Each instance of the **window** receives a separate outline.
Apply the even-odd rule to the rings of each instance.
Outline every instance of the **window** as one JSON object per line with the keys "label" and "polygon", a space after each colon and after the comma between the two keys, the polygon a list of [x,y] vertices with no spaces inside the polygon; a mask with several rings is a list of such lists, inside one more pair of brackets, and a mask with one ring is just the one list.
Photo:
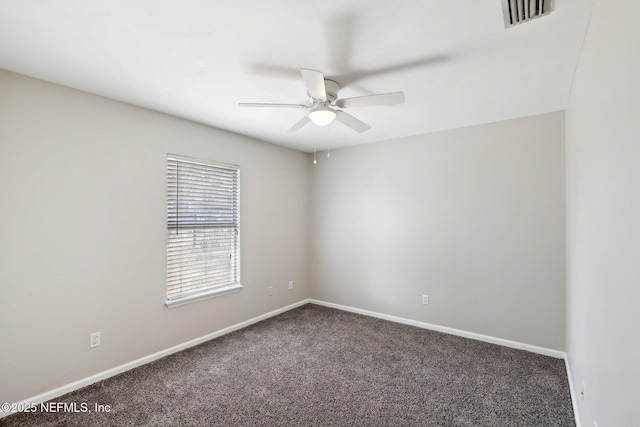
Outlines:
{"label": "window", "polygon": [[237,166],[167,154],[167,165],[168,200],[167,207],[167,306],[171,307],[198,300],[241,290],[240,277],[239,176],[240,172]]}

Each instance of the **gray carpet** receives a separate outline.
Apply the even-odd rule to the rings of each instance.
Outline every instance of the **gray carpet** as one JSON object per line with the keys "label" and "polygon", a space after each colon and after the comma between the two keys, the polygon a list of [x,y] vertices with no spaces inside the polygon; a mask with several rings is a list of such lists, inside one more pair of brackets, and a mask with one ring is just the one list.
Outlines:
{"label": "gray carpet", "polygon": [[0,420],[2,426],[391,426],[575,426],[564,362],[558,359],[309,304],[240,330],[58,398],[56,402],[86,403],[91,410],[96,403],[111,406],[110,413],[19,413]]}

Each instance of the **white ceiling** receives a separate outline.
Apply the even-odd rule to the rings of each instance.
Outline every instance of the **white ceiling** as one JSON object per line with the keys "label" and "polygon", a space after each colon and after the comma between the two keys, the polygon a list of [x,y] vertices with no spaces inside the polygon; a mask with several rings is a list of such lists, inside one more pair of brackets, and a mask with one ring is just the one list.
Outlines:
{"label": "white ceiling", "polygon": [[[556,0],[551,15],[505,30],[500,0],[323,0],[0,0],[0,64],[2,68],[303,151],[312,151],[314,142],[321,148],[337,148],[565,109],[572,79],[591,11],[592,0]],[[325,129],[309,124],[295,134],[286,131],[306,114],[303,110],[240,108],[238,102],[308,103],[305,86],[299,71],[303,68],[318,70],[342,85],[340,98],[403,90],[407,102],[400,106],[351,108],[348,112],[373,127],[361,135],[337,122]]]}

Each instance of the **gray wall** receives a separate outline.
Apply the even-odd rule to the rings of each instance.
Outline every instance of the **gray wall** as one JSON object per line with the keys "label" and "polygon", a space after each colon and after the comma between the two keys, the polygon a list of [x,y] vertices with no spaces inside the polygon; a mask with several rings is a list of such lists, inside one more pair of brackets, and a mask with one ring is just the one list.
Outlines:
{"label": "gray wall", "polygon": [[[312,242],[312,296],[321,300],[558,350],[564,350],[565,308],[564,112],[543,115],[407,138],[334,151],[329,160],[321,155],[319,165],[313,169],[314,236]],[[421,294],[430,295],[430,305],[421,305]]]}
{"label": "gray wall", "polygon": [[640,131],[640,31],[636,16],[640,15],[640,3],[632,0],[611,1],[597,0],[594,9],[572,89],[567,115],[567,300],[567,352],[574,390],[580,391],[582,383],[587,384],[584,400],[578,399],[577,408],[582,427],[592,427],[594,419],[600,427],[635,426],[640,423],[640,342],[638,330],[640,323]]}
{"label": "gray wall", "polygon": [[[310,161],[304,154],[48,83],[0,70],[0,401],[15,402],[280,308],[308,297],[309,185]],[[172,309],[164,308],[166,279],[166,152],[237,164],[241,166],[242,194],[242,281],[245,287],[241,292]],[[91,350],[88,346],[89,334],[96,331],[102,334],[102,346]],[[295,280],[294,291],[287,290],[288,280]],[[274,286],[274,296],[267,295],[267,286]]]}

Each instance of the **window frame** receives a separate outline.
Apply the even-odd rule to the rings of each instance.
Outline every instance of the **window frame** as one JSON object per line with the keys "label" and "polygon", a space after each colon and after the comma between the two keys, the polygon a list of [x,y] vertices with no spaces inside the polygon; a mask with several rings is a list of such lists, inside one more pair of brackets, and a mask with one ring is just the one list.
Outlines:
{"label": "window frame", "polygon": [[[236,165],[198,158],[189,157],[168,153],[166,167],[167,208],[166,231],[166,263],[165,305],[169,308],[224,295],[240,291],[243,287],[241,283],[241,232],[240,209],[240,167]],[[217,283],[209,285],[199,285],[194,289],[182,292],[176,292],[171,296],[171,274],[170,270],[175,264],[170,263],[186,258],[183,254],[176,256],[170,253],[171,244],[177,242],[175,234],[182,228],[193,231],[194,240],[197,236],[204,238],[212,236],[206,234],[219,229],[231,228],[231,233],[235,233],[235,239],[228,245],[231,252],[230,257],[232,261],[230,274],[234,280],[230,282]],[[179,181],[179,168],[181,164],[186,166],[190,164],[192,169],[203,166],[212,170],[206,175],[209,179],[219,177],[213,172],[213,168],[228,172],[229,177],[233,177],[233,186],[230,191],[232,203],[232,208],[223,204],[213,205],[227,209],[227,216],[232,219],[229,223],[231,227],[217,225],[225,221],[210,219],[204,221],[196,215],[192,215],[190,220],[185,219],[179,215],[180,186]],[[209,186],[209,197],[221,190],[221,184]],[[205,213],[204,217],[209,217],[210,210],[199,208],[198,213]],[[204,249],[197,254],[206,254],[208,250]],[[197,205],[193,199],[184,198]],[[200,267],[200,272],[206,272],[205,268]],[[199,228],[196,224],[203,224]]]}

